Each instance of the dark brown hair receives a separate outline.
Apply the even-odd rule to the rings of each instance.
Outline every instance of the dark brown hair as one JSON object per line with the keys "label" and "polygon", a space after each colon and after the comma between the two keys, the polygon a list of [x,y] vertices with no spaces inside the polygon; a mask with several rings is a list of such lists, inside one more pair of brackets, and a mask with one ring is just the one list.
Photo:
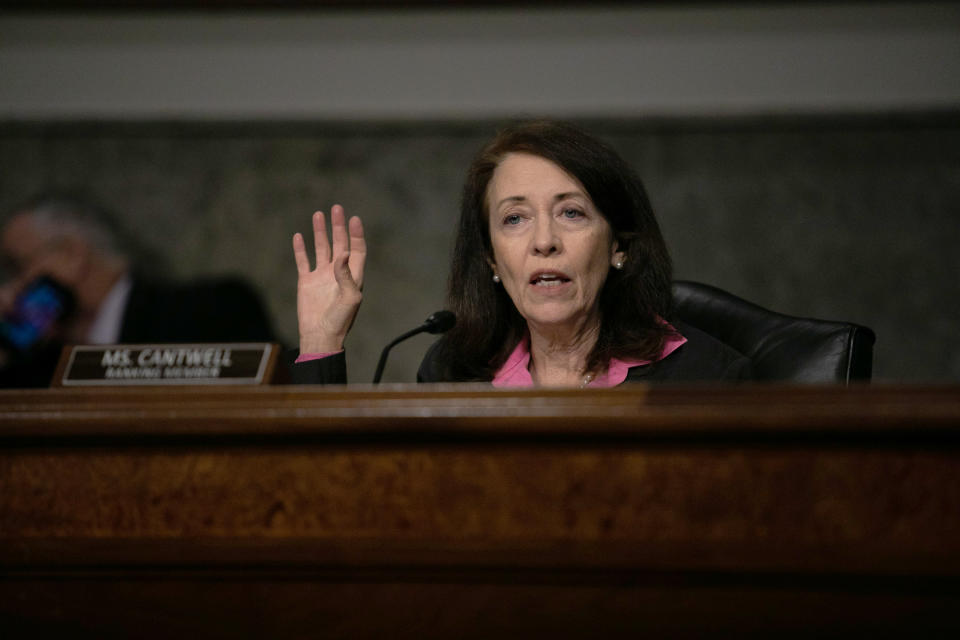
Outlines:
{"label": "dark brown hair", "polygon": [[460,216],[448,286],[447,305],[457,316],[457,325],[444,337],[442,346],[452,367],[451,379],[490,380],[526,332],[526,323],[501,285],[494,284],[488,261],[493,257],[488,224],[487,187],[497,166],[508,153],[521,152],[543,157],[561,167],[583,185],[592,201],[610,225],[620,250],[626,254],[623,270],[611,270],[599,296],[601,324],[598,340],[587,360],[587,371],[601,372],[613,357],[651,359],[659,354],[669,330],[662,324],[671,312],[671,260],[642,182],[612,148],[572,125],[549,121],[536,121],[514,125],[504,129],[478,153],[468,171],[462,195]]}

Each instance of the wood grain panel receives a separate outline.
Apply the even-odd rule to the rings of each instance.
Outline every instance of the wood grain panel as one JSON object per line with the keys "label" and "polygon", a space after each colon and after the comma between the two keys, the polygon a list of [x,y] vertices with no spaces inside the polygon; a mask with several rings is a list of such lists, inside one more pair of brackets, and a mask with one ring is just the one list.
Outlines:
{"label": "wood grain panel", "polygon": [[346,635],[354,637],[624,636],[644,632],[694,637],[710,630],[741,634],[851,632],[957,631],[959,625],[949,613],[960,604],[960,397],[956,388],[856,387],[849,389],[749,386],[731,389],[689,387],[575,392],[503,392],[461,387],[402,387],[346,389],[60,390],[0,394],[0,617],[16,632],[63,631],[166,637],[179,633],[214,637]]}

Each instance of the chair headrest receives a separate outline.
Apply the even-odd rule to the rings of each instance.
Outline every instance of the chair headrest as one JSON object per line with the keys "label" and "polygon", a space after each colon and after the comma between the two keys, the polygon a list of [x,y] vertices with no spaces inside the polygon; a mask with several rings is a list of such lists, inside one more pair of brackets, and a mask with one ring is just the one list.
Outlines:
{"label": "chair headrest", "polygon": [[674,301],[677,315],[682,320],[706,332],[751,358],[756,378],[764,380],[779,380],[810,383],[848,382],[852,380],[870,380],[872,368],[872,348],[876,336],[869,328],[852,323],[791,316],[769,310],[713,286],[689,281],[676,281],[674,285]]}

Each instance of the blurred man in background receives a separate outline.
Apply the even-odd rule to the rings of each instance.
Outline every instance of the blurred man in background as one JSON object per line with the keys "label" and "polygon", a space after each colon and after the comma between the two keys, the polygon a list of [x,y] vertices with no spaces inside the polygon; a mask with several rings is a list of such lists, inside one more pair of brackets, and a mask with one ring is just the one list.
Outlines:
{"label": "blurred man in background", "polygon": [[151,261],[135,239],[126,237],[111,215],[92,200],[75,194],[41,194],[13,208],[0,222],[0,255],[3,261],[3,282],[0,286],[0,387],[41,387],[49,384],[64,344],[168,343],[173,342],[267,342],[276,339],[260,298],[246,282],[233,277],[174,284],[152,275]]}

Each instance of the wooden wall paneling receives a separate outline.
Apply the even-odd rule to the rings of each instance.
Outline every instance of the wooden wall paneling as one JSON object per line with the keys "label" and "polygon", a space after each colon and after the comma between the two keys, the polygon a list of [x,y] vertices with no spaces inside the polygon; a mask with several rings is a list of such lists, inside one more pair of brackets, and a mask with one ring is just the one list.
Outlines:
{"label": "wooden wall paneling", "polygon": [[309,635],[383,636],[632,635],[642,631],[697,636],[708,630],[744,633],[957,629],[950,613],[960,602],[960,402],[955,387],[856,387],[849,389],[772,387],[623,389],[586,392],[497,392],[477,388],[393,387],[382,389],[119,389],[0,392],[0,617],[22,632],[69,630],[167,637],[173,634],[298,636]]}

